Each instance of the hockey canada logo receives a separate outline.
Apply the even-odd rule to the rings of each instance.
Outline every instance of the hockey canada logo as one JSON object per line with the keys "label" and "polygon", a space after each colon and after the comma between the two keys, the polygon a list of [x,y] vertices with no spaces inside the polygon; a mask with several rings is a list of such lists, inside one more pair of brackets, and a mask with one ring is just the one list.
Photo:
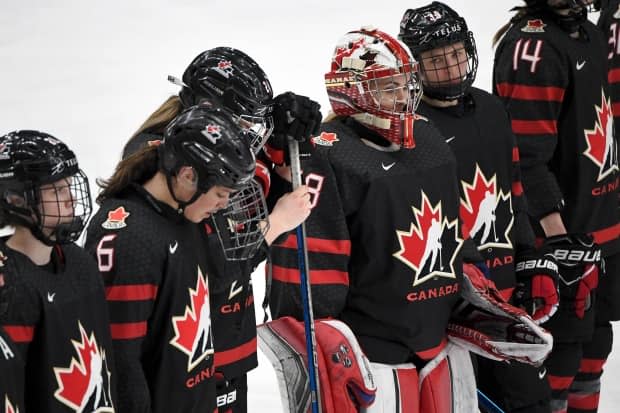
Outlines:
{"label": "hockey canada logo", "polygon": [[422,204],[420,210],[412,206],[415,222],[412,222],[408,231],[396,230],[396,234],[400,245],[400,250],[392,255],[414,270],[415,274],[412,286],[417,286],[434,277],[456,278],[456,273],[454,267],[454,260],[463,242],[458,233],[457,217],[451,221],[442,215],[441,201],[437,205],[432,206],[426,194],[422,191]]}
{"label": "hockey canada logo", "polygon": [[472,183],[461,181],[464,197],[460,202],[460,213],[463,223],[462,234],[464,238],[471,237],[480,250],[491,247],[512,248],[512,243],[510,239],[510,233],[514,220],[512,208],[511,192],[505,193],[498,188],[496,174],[488,180],[476,163],[476,172]]}
{"label": "hockey canada logo", "polygon": [[217,65],[214,69],[226,78],[229,78],[233,73],[233,66],[231,61],[227,60],[220,60]]}
{"label": "hockey canada logo", "polygon": [[126,227],[127,225],[125,221],[130,214],[123,206],[117,208],[108,212],[107,220],[103,222],[101,226],[106,229],[112,230],[113,229],[120,229]]}
{"label": "hockey canada logo", "polygon": [[175,333],[175,337],[169,343],[188,356],[187,372],[189,372],[193,369],[202,361],[206,359],[214,353],[211,325],[210,308],[208,281],[199,268],[197,269],[197,283],[195,289],[189,289],[189,294],[191,301],[191,307],[186,305],[184,315],[173,317],[172,322]]}
{"label": "hockey canada logo", "polygon": [[205,128],[201,133],[213,144],[215,145],[217,142],[221,137],[221,130],[220,126],[212,124],[208,124]]}
{"label": "hockey canada logo", "polygon": [[110,387],[111,373],[109,369],[105,351],[98,346],[96,338],[92,332],[88,335],[79,321],[80,341],[71,340],[78,358],[72,358],[68,368],[54,368],[58,388],[54,394],[56,399],[76,412],[84,413],[88,412],[95,413],[114,412],[111,396]]}
{"label": "hockey canada logo", "polygon": [[8,397],[8,395],[5,395],[5,402],[4,413],[19,413],[19,406],[13,406],[13,405]]}
{"label": "hockey canada logo", "polygon": [[337,137],[336,133],[334,133],[322,132],[319,136],[315,137],[312,138],[312,142],[318,145],[325,146],[333,146],[335,142],[340,141]]}
{"label": "hockey canada logo", "polygon": [[601,106],[595,105],[595,110],[597,117],[593,130],[583,130],[587,144],[587,148],[583,154],[590,159],[599,169],[597,181],[598,183],[614,172],[618,170],[617,147],[614,137],[612,108],[610,99],[606,98],[604,91],[602,91],[602,97]]}
{"label": "hockey canada logo", "polygon": [[532,20],[528,20],[525,26],[523,27],[522,27],[521,31],[531,33],[541,33],[545,32],[544,27],[547,25],[540,19],[536,19]]}

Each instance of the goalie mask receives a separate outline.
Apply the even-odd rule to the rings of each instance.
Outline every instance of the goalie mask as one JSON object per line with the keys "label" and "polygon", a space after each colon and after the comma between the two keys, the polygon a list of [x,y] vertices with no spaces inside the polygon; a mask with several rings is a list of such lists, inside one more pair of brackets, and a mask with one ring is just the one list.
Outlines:
{"label": "goalie mask", "polygon": [[474,82],[478,65],[478,57],[475,43],[472,32],[468,30],[465,20],[452,9],[443,3],[434,2],[427,6],[406,11],[400,23],[399,39],[404,42],[421,65],[421,77],[424,88],[424,94],[432,98],[443,100],[451,100],[460,98],[464,95]]}
{"label": "goalie mask", "polygon": [[325,76],[325,82],[328,95],[333,111],[340,116],[350,116],[391,142],[405,148],[414,148],[413,124],[416,110],[422,92],[418,77],[418,65],[404,45],[389,35],[377,29],[363,29],[347,33],[338,43],[332,57],[331,69]]}
{"label": "goalie mask", "polygon": [[225,47],[218,47],[203,52],[196,57],[186,69],[181,80],[169,76],[169,80],[182,87],[179,96],[185,108],[195,105],[205,100],[224,107],[232,112],[240,126],[247,130],[251,139],[251,146],[256,154],[263,146],[273,130],[272,109],[273,92],[267,76],[257,63],[249,56],[237,49]]}
{"label": "goalie mask", "polygon": [[12,132],[0,138],[0,207],[2,224],[23,226],[29,228],[33,235],[46,245],[64,244],[76,241],[81,234],[92,212],[90,192],[87,177],[79,168],[75,155],[64,143],[50,135],[39,131],[24,130]]}

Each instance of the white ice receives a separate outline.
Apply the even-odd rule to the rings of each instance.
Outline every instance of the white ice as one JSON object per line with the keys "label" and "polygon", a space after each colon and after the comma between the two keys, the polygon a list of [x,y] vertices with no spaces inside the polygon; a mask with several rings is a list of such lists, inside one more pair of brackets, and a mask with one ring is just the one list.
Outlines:
{"label": "white ice", "polygon": [[[0,134],[17,129],[37,129],[49,132],[67,142],[76,152],[83,168],[91,179],[109,176],[117,161],[124,142],[164,99],[178,90],[165,80],[168,73],[179,76],[193,57],[203,50],[223,45],[239,48],[255,58],[268,74],[277,93],[289,90],[308,95],[321,103],[326,115],[328,104],[323,85],[323,73],[328,70],[332,49],[338,38],[346,32],[364,25],[372,25],[392,34],[397,32],[400,19],[406,8],[423,6],[424,1],[378,1],[362,0],[339,2],[315,0],[276,1],[206,0],[114,0],[100,1],[40,0],[18,1],[4,0],[0,14]],[[490,90],[493,58],[491,39],[494,32],[510,18],[509,10],[520,0],[445,0],[465,17],[476,37],[480,59],[477,86]],[[260,357],[261,366],[249,375],[249,404],[251,412],[279,412],[280,408],[274,374],[265,359]],[[620,399],[620,345],[616,344],[603,379],[601,413],[617,412]],[[256,302],[261,303],[263,273],[258,271],[254,279]]]}

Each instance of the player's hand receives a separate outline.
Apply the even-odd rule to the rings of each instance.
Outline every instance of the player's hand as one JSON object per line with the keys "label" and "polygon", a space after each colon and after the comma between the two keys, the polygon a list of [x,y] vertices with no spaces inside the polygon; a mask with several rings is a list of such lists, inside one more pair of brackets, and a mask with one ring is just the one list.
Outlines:
{"label": "player's hand", "polygon": [[532,318],[536,323],[541,324],[545,322],[554,315],[558,308],[560,299],[558,287],[558,264],[552,253],[545,250],[539,251],[532,249],[518,252],[516,258],[516,270],[517,284],[513,296],[513,301],[515,305],[524,309]]}

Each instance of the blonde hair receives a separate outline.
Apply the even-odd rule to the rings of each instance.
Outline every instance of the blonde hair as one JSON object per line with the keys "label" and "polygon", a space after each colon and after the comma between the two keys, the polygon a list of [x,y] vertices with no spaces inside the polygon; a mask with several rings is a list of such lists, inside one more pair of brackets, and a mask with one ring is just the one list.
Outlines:
{"label": "blonde hair", "polygon": [[158,133],[162,133],[167,125],[183,110],[183,105],[178,95],[172,95],[164,103],[149,116],[131,137],[130,140],[144,132]]}
{"label": "blonde hair", "polygon": [[526,6],[514,7],[511,11],[516,11],[515,15],[505,24],[496,32],[492,39],[492,44],[494,48],[497,44],[506,33],[513,24],[522,19],[526,15],[536,11],[539,9],[535,8]]}

